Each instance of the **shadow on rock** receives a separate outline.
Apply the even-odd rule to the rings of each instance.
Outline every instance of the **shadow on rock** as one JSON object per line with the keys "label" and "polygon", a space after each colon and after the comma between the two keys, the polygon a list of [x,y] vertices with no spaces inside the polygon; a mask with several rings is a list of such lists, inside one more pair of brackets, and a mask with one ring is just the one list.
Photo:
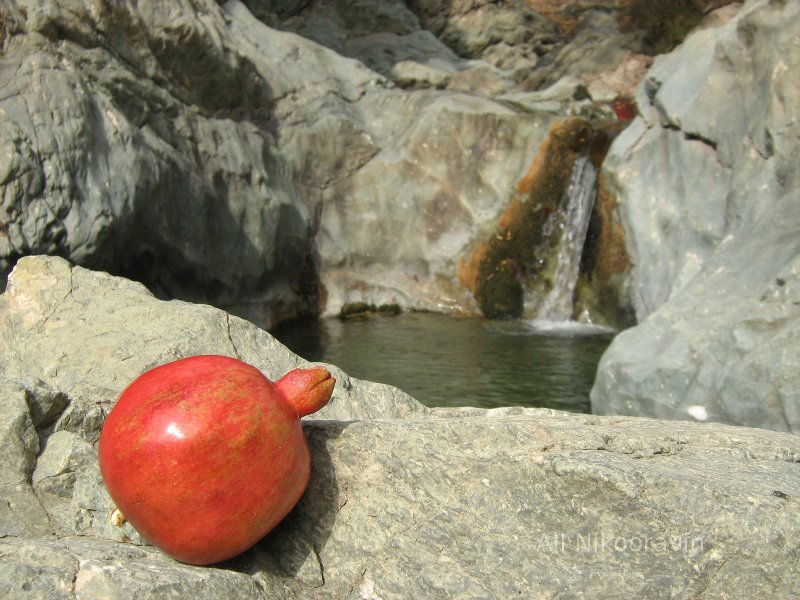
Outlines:
{"label": "shadow on rock", "polygon": [[308,439],[312,461],[310,481],[304,494],[296,506],[283,521],[253,548],[239,557],[219,566],[246,573],[258,580],[264,578],[293,579],[305,586],[320,587],[324,585],[324,573],[320,555],[332,532],[336,517],[344,501],[341,496],[334,467],[327,445],[339,436],[350,423],[337,421],[317,421],[310,425],[306,421],[304,430]]}

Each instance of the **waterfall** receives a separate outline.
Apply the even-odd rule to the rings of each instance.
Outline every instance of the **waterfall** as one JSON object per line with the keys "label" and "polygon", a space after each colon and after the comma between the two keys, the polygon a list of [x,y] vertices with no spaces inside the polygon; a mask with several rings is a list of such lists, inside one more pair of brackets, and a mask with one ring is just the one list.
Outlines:
{"label": "waterfall", "polygon": [[596,183],[597,173],[589,158],[579,157],[574,164],[566,194],[566,212],[559,226],[562,232],[560,241],[554,256],[556,262],[552,278],[552,288],[540,304],[536,319],[543,321],[571,321],[573,310],[573,299],[579,272],[581,256],[587,233],[590,218],[596,194]]}

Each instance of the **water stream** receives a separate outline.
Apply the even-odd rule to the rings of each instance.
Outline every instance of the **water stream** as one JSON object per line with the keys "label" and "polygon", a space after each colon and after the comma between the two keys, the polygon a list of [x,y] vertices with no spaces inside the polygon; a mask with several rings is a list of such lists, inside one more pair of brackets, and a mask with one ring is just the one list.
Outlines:
{"label": "water stream", "polygon": [[539,306],[536,320],[546,322],[562,322],[571,320],[573,312],[573,300],[578,277],[581,257],[588,229],[593,206],[595,201],[597,172],[589,159],[581,156],[575,162],[566,193],[566,211],[559,226],[562,231],[559,245],[555,257],[556,265],[552,279],[552,288]]}

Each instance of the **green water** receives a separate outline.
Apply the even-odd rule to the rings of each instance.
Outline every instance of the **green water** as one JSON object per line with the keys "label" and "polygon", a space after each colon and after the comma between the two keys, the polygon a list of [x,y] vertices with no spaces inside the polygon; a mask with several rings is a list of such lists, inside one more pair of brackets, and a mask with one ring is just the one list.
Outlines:
{"label": "green water", "polygon": [[408,313],[397,316],[380,316],[344,321],[333,319],[300,322],[284,326],[271,333],[299,355],[309,360],[335,364],[354,377],[397,386],[428,406],[474,406],[486,408],[515,405],[553,408],[578,412],[590,412],[589,397],[599,359],[613,337],[609,332],[577,326],[538,329],[526,321],[492,321],[476,318],[447,316],[427,313]]}

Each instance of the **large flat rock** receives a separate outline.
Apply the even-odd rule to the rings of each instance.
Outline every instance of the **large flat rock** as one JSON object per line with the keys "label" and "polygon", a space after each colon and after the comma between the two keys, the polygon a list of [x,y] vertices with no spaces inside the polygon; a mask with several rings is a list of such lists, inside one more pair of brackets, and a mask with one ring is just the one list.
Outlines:
{"label": "large flat rock", "polygon": [[144,368],[187,355],[216,351],[250,361],[272,378],[302,362],[264,332],[215,308],[153,298],[141,285],[71,265],[59,258],[31,257],[20,260],[0,301],[0,464],[3,474],[0,487],[0,593],[6,597],[113,598],[181,596],[199,598],[399,598],[708,597],[791,597],[800,587],[797,559],[800,545],[800,439],[790,434],[720,425],[567,414],[545,409],[426,409],[394,388],[355,380],[336,369],[339,384],[330,406],[304,423],[313,461],[310,487],[289,517],[249,552],[216,567],[180,565],[145,543],[129,525],[117,529],[108,522],[113,506],[99,477],[95,440],[118,391]]}

